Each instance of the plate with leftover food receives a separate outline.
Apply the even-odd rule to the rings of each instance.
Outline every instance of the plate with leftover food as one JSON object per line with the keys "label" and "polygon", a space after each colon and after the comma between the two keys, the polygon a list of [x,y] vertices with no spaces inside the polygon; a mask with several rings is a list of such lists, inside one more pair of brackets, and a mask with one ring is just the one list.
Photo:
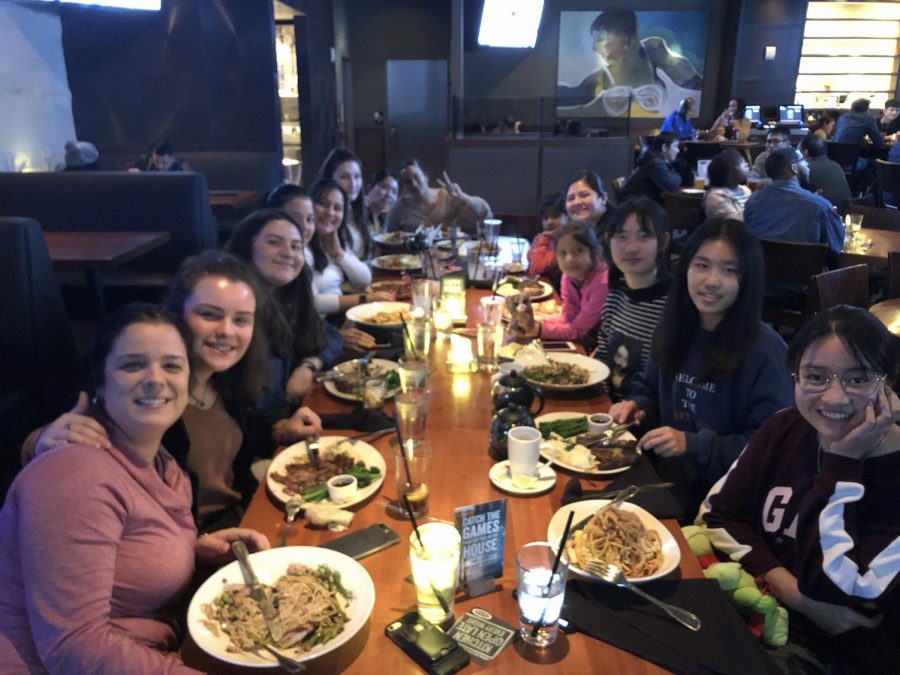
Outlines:
{"label": "plate with leftover food", "polygon": [[359,359],[344,362],[334,367],[326,376],[324,383],[325,390],[335,397],[350,401],[362,401],[361,387],[367,379],[382,378],[385,382],[385,400],[394,396],[400,390],[399,369],[399,363],[385,359],[373,358],[361,366],[361,372],[357,370]]}
{"label": "plate with leftover food", "polygon": [[380,256],[375,258],[371,261],[371,265],[377,269],[384,271],[399,272],[418,270],[422,268],[422,259],[420,255],[406,254],[394,254]]}
{"label": "plate with leftover food", "polygon": [[392,302],[378,301],[355,306],[347,310],[346,318],[359,324],[383,328],[401,328],[404,321],[408,321],[410,317],[410,304],[402,302]]}
{"label": "plate with leftover food", "polygon": [[556,353],[545,355],[533,350],[528,350],[527,358],[520,353],[515,360],[523,365],[524,376],[530,383],[539,385],[548,391],[566,391],[583,389],[598,384],[606,379],[610,373],[609,368],[599,360],[578,354]]}
{"label": "plate with leftover food", "polygon": [[[543,438],[540,449],[541,456],[557,466],[575,472],[592,475],[612,475],[624,472],[639,460],[641,453],[637,446],[635,437],[629,432],[625,431],[607,446],[590,444],[590,448],[578,441],[588,437],[586,414],[574,412],[556,412],[538,416],[535,420],[536,427],[541,431]],[[591,434],[592,441],[598,434]]]}

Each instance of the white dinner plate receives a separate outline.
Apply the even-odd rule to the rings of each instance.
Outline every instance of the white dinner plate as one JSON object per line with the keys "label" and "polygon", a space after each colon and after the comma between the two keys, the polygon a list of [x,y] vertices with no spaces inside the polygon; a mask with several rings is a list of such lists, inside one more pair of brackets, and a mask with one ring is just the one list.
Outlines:
{"label": "white dinner plate", "polygon": [[[353,401],[361,401],[362,397],[358,395],[347,392],[340,391],[333,380],[325,380],[324,387],[327,392],[336,397],[344,400]],[[381,367],[386,372],[390,370],[399,371],[399,363],[390,360],[377,358],[372,358],[370,363]],[[400,390],[399,386],[392,389],[387,389],[385,396],[386,400],[394,396]],[[341,369],[339,368],[345,364],[341,363],[332,370]],[[354,363],[356,359],[344,363]]]}
{"label": "white dinner plate", "polygon": [[[565,457],[565,453],[559,452],[555,453],[553,447],[542,441],[540,453],[543,458],[562,468],[575,472],[590,475],[602,476],[619,474],[628,470],[632,465],[607,470],[582,468],[568,463]],[[543,414],[535,418],[535,427],[539,429],[539,424],[543,422],[549,422],[577,417],[587,417],[587,413],[569,412],[556,412]],[[626,431],[619,436],[624,440],[637,440],[630,432]],[[641,454],[640,448],[636,448],[637,452]]]}
{"label": "white dinner plate", "polygon": [[[583,389],[596,385],[605,380],[610,375],[610,369],[605,364],[598,360],[581,354],[559,353],[546,354],[546,359],[563,363],[573,364],[585,369],[590,373],[587,383],[570,385],[562,384],[552,384],[534,380],[528,376],[527,369],[524,373],[527,381],[549,391],[571,391]],[[521,363],[526,369],[530,366],[536,365],[540,362],[518,355],[515,362]]]}
{"label": "white dinner plate", "polygon": [[[368,486],[359,488],[356,497],[348,502],[341,502],[340,507],[345,508],[361,503],[376,493],[384,481],[386,470],[386,464],[381,454],[373,446],[361,441],[354,441],[351,447],[348,451],[356,460],[364,463],[366,467],[377,467],[381,473],[381,477],[372,481]],[[287,465],[293,463],[308,463],[308,458],[305,441],[301,441],[288,447],[274,457],[268,467],[266,477],[266,483],[270,493],[284,504],[295,495],[288,494],[285,486],[274,479],[273,474],[277,472],[284,473]],[[319,439],[320,457],[327,457],[331,451],[329,447],[336,447],[341,441],[346,440],[346,436],[324,436]],[[327,498],[318,503],[331,503]]]}
{"label": "white dinner plate", "polygon": [[377,243],[383,246],[394,247],[404,247],[414,235],[407,232],[399,231],[397,232],[382,233],[373,236],[373,240]]}
{"label": "white dinner plate", "polygon": [[371,261],[371,265],[377,269],[384,271],[401,273],[407,271],[417,270],[422,268],[422,259],[420,255],[406,254],[393,254],[376,257]]}
{"label": "white dinner plate", "polygon": [[[505,280],[499,284],[496,290],[497,295],[504,297],[509,297],[520,292],[514,283]],[[553,292],[553,287],[545,281],[539,280],[538,282],[541,288],[541,293],[534,296],[529,296],[533,302],[540,301],[550,297]]]}
{"label": "white dinner plate", "polygon": [[[642,508],[629,502],[624,502],[620,509],[635,513],[640,519],[645,528],[655,530],[660,536],[663,559],[660,569],[652,575],[645,577],[627,577],[632,583],[642,583],[663,577],[677,568],[680,562],[681,553],[677,542],[669,530],[658,519]],[[590,516],[612,500],[598,499],[575,502],[558,510],[553,516],[548,526],[547,541],[555,547],[562,536],[569,512],[574,511],[573,525]],[[584,578],[599,580],[598,576],[571,564],[570,569]]]}
{"label": "white dinner plate", "polygon": [[517,487],[512,481],[509,469],[509,461],[505,460],[493,465],[489,472],[489,478],[492,484],[499,489],[510,494],[523,496],[541,494],[553,488],[556,482],[556,474],[551,467],[543,463],[538,462],[538,479],[535,484],[527,488]]}
{"label": "white dinner plate", "polygon": [[372,322],[372,318],[381,312],[411,311],[411,304],[403,302],[396,302],[379,301],[357,305],[347,310],[346,314],[346,318],[359,324],[381,328],[398,328],[402,327],[402,322],[386,323],[376,323]]}
{"label": "white dinner plate", "polygon": [[[301,650],[283,650],[286,655],[301,662],[316,658],[341,646],[353,637],[366,623],[373,609],[375,598],[374,584],[366,569],[353,559],[339,552],[324,548],[303,546],[267,549],[250,555],[251,566],[262,584],[271,585],[286,572],[290,564],[298,563],[313,567],[324,564],[340,573],[342,585],[353,594],[345,611],[350,618],[341,633],[326,643],[315,646],[308,653]],[[189,630],[193,639],[206,653],[228,663],[255,668],[270,668],[278,665],[274,658],[263,650],[252,652],[229,652],[230,639],[222,631],[217,637],[203,622],[208,620],[200,606],[213,602],[220,594],[226,584],[243,584],[243,579],[238,563],[234,561],[211,575],[195,593],[189,606],[187,617]]]}

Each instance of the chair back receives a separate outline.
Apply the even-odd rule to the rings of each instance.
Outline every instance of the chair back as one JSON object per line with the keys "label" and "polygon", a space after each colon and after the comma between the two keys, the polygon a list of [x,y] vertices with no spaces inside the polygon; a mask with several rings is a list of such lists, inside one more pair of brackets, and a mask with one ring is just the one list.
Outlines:
{"label": "chair back", "polygon": [[868,265],[860,264],[837,269],[815,275],[812,279],[813,290],[818,300],[819,309],[826,309],[837,305],[844,304],[865,308],[869,308],[869,274]]}
{"label": "chair back", "polygon": [[829,251],[827,244],[782,241],[761,239],[766,271],[766,294],[764,299],[762,315],[763,320],[776,326],[786,326],[797,330],[818,308],[815,295],[810,292],[811,277],[824,271]]}
{"label": "chair back", "polygon": [[668,192],[662,194],[663,201],[668,217],[671,238],[674,244],[687,238],[691,233],[704,219],[702,201],[703,195],[696,193]]}
{"label": "chair back", "polygon": [[852,204],[848,207],[847,214],[859,214],[863,215],[863,221],[862,226],[866,228],[900,232],[900,210],[863,205],[856,205]]}
{"label": "chair back", "polygon": [[[876,159],[876,170],[878,187],[882,205],[889,205],[896,209],[900,206],[900,163],[888,162],[880,159]],[[889,198],[885,199],[885,193],[888,193]]]}
{"label": "chair back", "polygon": [[887,289],[888,299],[900,298],[900,251],[893,251],[889,253],[888,262],[888,284]]}
{"label": "chair back", "polygon": [[828,141],[827,146],[827,157],[840,165],[849,173],[855,173],[857,161],[859,158],[861,147],[859,144]]}

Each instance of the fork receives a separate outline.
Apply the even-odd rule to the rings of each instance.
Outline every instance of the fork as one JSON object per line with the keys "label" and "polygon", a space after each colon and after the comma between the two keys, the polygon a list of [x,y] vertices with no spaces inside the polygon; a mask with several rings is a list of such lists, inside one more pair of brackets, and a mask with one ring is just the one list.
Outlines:
{"label": "fork", "polygon": [[620,569],[615,565],[600,561],[591,560],[585,563],[585,568],[590,572],[600,577],[603,581],[632,591],[661,608],[671,617],[692,631],[698,631],[701,627],[701,621],[698,616],[691,612],[659,600],[647,593],[628,581]]}
{"label": "fork", "polygon": [[286,523],[280,537],[278,546],[282,547],[286,545],[287,540],[290,529],[295,519],[297,514],[302,507],[303,503],[303,498],[291,498],[285,505],[286,517]]}
{"label": "fork", "polygon": [[306,666],[302,663],[291,658],[274,649],[258,636],[253,633],[248,631],[247,636],[252,640],[257,648],[262,648],[274,657],[282,668],[291,673],[299,673],[305,670]]}

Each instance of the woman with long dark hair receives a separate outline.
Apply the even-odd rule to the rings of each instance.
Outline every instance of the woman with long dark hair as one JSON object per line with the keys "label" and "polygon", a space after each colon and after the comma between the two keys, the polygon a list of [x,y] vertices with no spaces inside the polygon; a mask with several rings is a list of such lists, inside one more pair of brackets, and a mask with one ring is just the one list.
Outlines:
{"label": "woman with long dark hair", "polygon": [[324,162],[320,174],[320,178],[330,179],[338,183],[346,195],[346,216],[342,225],[342,238],[347,244],[350,250],[361,260],[368,260],[372,255],[372,240],[369,228],[369,218],[365,195],[362,190],[363,184],[361,160],[352,152],[341,147],[332,149]]}
{"label": "woman with long dark hair", "polygon": [[686,243],[663,315],[654,334],[650,360],[643,372],[635,376],[629,399],[612,405],[610,412],[616,422],[640,421],[644,432],[638,444],[655,455],[658,472],[677,483],[677,496],[689,512],[696,509],[709,487],[725,473],[756,429],[776,411],[790,404],[791,383],[784,364],[786,346],[780,337],[760,320],[764,283],[763,255],[759,242],[739,220],[711,219],[700,225]]}

